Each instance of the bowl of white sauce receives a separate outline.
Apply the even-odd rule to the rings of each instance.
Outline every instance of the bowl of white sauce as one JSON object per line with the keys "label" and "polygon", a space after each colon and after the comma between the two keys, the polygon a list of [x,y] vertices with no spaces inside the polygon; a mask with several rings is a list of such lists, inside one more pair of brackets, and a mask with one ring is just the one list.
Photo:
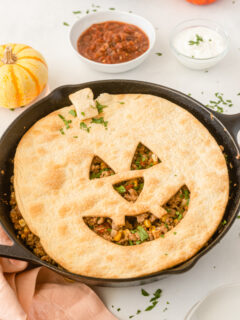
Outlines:
{"label": "bowl of white sauce", "polygon": [[189,68],[197,70],[207,69],[214,66],[224,58],[228,51],[229,43],[229,37],[226,31],[220,26],[214,22],[202,19],[195,19],[183,22],[176,26],[172,32],[170,40],[170,46],[177,59],[184,65]]}

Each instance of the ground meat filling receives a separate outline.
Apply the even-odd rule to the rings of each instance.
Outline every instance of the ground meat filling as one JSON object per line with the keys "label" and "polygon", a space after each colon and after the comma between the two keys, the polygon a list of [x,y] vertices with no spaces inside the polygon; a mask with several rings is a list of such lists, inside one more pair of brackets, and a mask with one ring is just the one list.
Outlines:
{"label": "ground meat filling", "polygon": [[[85,217],[84,220],[88,227],[100,236],[109,241],[122,245],[136,245],[146,241],[150,241],[164,236],[164,234],[172,229],[180,222],[187,212],[190,198],[190,193],[187,187],[184,186],[162,207],[168,212],[159,219],[149,211],[136,216],[126,216],[124,226],[116,226],[112,220],[112,219],[104,217]],[[161,162],[157,155],[155,154],[142,144],[139,143],[132,161],[131,170],[147,169]],[[143,189],[144,183],[144,178],[137,178],[126,181],[124,181],[114,185],[114,189],[124,198],[128,201],[135,202]],[[114,174],[114,171],[109,167],[99,158],[95,157],[92,163],[90,171],[90,179],[105,177],[105,172],[108,172],[107,176]]]}
{"label": "ground meat filling", "polygon": [[135,152],[131,166],[131,170],[135,170],[146,169],[151,167],[161,162],[157,155],[155,154],[151,151],[145,146],[141,143],[139,143]]}
{"label": "ground meat filling", "polygon": [[115,173],[103,160],[96,156],[95,156],[91,164],[90,170],[90,174],[89,178],[92,179],[101,178],[109,176],[116,174]]}
{"label": "ground meat filling", "polygon": [[38,237],[32,233],[27,225],[20,212],[17,205],[15,197],[15,193],[13,187],[13,177],[11,180],[11,195],[10,204],[12,208],[10,212],[10,217],[17,234],[17,237],[22,240],[22,241],[25,245],[31,249],[35,255],[41,258],[41,260],[46,261],[54,265],[57,265],[57,263],[47,255],[42,246]]}
{"label": "ground meat filling", "polygon": [[126,181],[124,181],[120,183],[114,185],[114,189],[125,199],[128,201],[133,202],[135,202],[140,194],[143,188],[144,184],[144,179],[142,178],[135,178],[137,179],[133,179]]}

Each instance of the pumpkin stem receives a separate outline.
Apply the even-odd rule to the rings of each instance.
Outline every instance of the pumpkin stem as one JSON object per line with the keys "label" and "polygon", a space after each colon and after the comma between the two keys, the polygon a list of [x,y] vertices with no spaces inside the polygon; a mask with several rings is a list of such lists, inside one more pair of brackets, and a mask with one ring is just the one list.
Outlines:
{"label": "pumpkin stem", "polygon": [[12,48],[9,46],[8,45],[5,49],[4,54],[2,61],[5,64],[13,64],[15,63],[17,59],[16,55],[12,52]]}

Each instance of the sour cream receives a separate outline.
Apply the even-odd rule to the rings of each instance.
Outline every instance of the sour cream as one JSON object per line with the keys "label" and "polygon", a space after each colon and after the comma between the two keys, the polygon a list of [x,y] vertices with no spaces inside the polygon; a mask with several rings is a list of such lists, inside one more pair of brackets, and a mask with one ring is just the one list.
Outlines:
{"label": "sour cream", "polygon": [[174,40],[173,44],[177,51],[182,54],[192,58],[201,59],[206,59],[214,57],[222,53],[226,46],[225,39],[216,31],[206,27],[195,27],[186,29],[177,34]]}
{"label": "sour cream", "polygon": [[182,27],[179,31],[179,26],[172,38],[171,43],[172,48],[178,60],[188,67],[195,69],[205,69],[210,67],[214,65],[218,62],[223,58],[227,51],[228,40],[224,32],[218,32],[218,29],[214,29],[210,27],[206,26],[190,26],[184,27],[184,22]]}

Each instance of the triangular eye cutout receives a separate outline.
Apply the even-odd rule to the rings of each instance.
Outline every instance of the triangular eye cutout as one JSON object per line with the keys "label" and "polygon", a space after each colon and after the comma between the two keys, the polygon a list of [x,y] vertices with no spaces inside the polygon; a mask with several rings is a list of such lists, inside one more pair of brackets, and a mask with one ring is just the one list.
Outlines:
{"label": "triangular eye cutout", "polygon": [[135,202],[139,196],[143,188],[144,184],[144,180],[141,176],[141,178],[136,178],[128,180],[123,181],[114,185],[113,186],[116,191],[126,200],[130,202]]}
{"label": "triangular eye cutout", "polygon": [[97,156],[94,156],[90,168],[89,178],[92,179],[101,178],[109,176],[116,174],[115,173],[102,159]]}
{"label": "triangular eye cutout", "polygon": [[132,162],[131,166],[131,170],[135,170],[146,169],[151,167],[161,162],[161,161],[156,154],[155,154],[144,145],[141,143],[139,143],[136,149]]}

